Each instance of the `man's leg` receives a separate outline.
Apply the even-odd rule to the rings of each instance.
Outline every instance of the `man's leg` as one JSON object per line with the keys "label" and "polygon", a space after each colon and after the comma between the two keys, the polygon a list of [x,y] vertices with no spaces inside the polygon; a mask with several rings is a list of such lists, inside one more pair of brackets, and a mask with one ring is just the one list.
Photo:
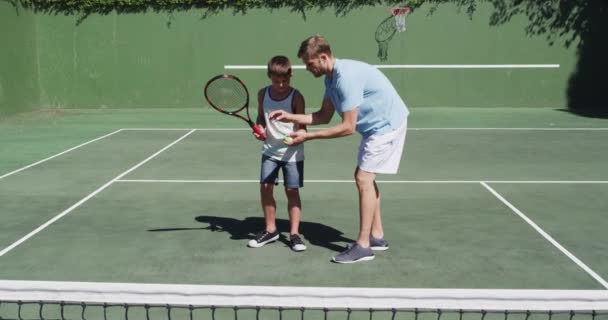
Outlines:
{"label": "man's leg", "polygon": [[378,239],[382,239],[384,236],[383,228],[381,218],[381,198],[379,189],[375,180],[373,181],[377,199],[377,203],[376,207],[374,211],[374,216],[371,229],[371,234],[374,238]]}
{"label": "man's leg", "polygon": [[379,195],[375,181],[376,174],[357,168],[355,174],[355,178],[359,194],[360,224],[360,229],[357,243],[361,246],[365,248],[369,247],[369,242],[373,225],[381,231],[382,231],[382,227],[380,219],[379,199]]}

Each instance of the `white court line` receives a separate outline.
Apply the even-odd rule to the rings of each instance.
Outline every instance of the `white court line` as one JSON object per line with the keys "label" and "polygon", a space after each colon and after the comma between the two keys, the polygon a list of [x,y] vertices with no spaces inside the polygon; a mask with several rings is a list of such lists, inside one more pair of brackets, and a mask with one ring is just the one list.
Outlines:
{"label": "white court line", "polygon": [[570,252],[566,249],[547,233],[518,209],[510,203],[496,191],[492,188],[485,182],[479,182],[483,186],[496,197],[514,212],[532,227],[547,240],[563,253],[598,282],[605,288],[608,289],[608,282],[591,269],[585,264]]}
{"label": "white court line", "polygon": [[542,127],[534,128],[529,127],[511,128],[492,127],[478,128],[472,128],[467,128],[408,128],[408,130],[435,130],[439,131],[444,130],[484,130],[507,131],[607,131],[608,128],[578,128],[556,127],[540,128]]}
{"label": "white court line", "polygon": [[[560,64],[401,64],[397,65],[372,65],[379,69],[545,69],[549,68],[551,69],[560,68]],[[223,69],[232,70],[266,70],[268,66],[264,65],[225,65]],[[294,65],[291,69],[305,69],[305,65]]]}
{"label": "white court line", "polygon": [[76,146],[54,155],[26,166],[0,176],[0,179],[2,179],[9,176],[25,170],[32,167],[65,154],[79,148],[107,137],[117,133],[123,130],[124,129],[120,129],[105,135],[86,142]]}
{"label": "white court line", "polygon": [[136,169],[172,146],[185,138],[193,132],[193,130],[187,133],[163,148],[139,163],[116,177],[105,184],[70,207],[34,230],[28,234],[4,249],[0,253],[0,257],[2,256],[47,227],[87,201],[97,194],[104,190],[113,183],[129,173]]}
{"label": "white court line", "polygon": [[[596,180],[598,181],[588,180],[540,180],[536,181],[514,180],[497,180],[493,181],[489,180],[480,181],[474,180],[397,180],[389,181],[378,180],[375,182],[382,184],[478,184],[483,182],[497,184],[608,184],[608,181]],[[208,180],[186,179],[122,179],[115,182],[140,183],[259,183],[259,180]],[[304,180],[305,183],[355,183],[355,180]]]}
{"label": "white court line", "polygon": [[[464,127],[460,128],[457,127],[453,128],[430,128],[408,128],[407,131],[456,131],[460,130],[465,131],[485,130],[492,131],[608,131],[608,128],[568,128],[564,127],[546,128],[533,128],[529,127],[511,128],[489,127],[479,128]],[[207,131],[251,131],[251,128],[242,127],[237,128],[124,128],[120,130],[133,131],[184,131],[188,130]],[[312,127],[308,130],[322,130],[329,127]]]}
{"label": "white court line", "polygon": [[[217,129],[213,128],[209,129],[185,128],[124,128],[121,130],[130,131],[180,131],[201,130],[236,130],[236,128],[234,129],[220,129],[222,128]],[[241,131],[242,128],[237,129]]]}

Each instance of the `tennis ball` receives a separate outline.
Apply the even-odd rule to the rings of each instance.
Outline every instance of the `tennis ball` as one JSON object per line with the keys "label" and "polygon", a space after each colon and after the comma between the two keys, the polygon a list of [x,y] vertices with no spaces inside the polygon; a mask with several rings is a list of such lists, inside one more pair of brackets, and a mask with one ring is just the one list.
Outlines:
{"label": "tennis ball", "polygon": [[293,138],[289,136],[286,137],[282,140],[286,143],[290,143],[293,142]]}

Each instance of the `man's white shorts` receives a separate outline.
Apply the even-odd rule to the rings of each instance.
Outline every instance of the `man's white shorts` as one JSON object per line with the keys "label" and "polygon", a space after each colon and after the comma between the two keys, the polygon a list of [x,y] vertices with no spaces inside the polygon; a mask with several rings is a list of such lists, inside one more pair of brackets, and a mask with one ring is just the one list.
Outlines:
{"label": "man's white shorts", "polygon": [[366,138],[362,138],[359,148],[358,159],[358,167],[365,171],[374,173],[393,174],[397,173],[404,147],[407,129],[407,117],[399,129],[380,135],[373,135]]}

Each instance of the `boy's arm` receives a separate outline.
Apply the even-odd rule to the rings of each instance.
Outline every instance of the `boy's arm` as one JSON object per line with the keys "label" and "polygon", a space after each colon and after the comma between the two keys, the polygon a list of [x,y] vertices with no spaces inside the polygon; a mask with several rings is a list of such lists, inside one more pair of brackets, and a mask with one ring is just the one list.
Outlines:
{"label": "boy's arm", "polygon": [[[258,93],[258,113],[256,119],[256,125],[264,132],[266,127],[266,123],[264,115],[263,102],[264,97],[265,89],[261,89]],[[261,141],[265,140],[265,136],[257,134],[254,130],[253,134],[256,139]]]}
{"label": "boy's arm", "polygon": [[266,126],[263,107],[263,102],[265,90],[264,88],[260,90],[259,89],[257,97],[258,103],[258,112],[256,120],[256,124],[261,125],[263,130]]}

